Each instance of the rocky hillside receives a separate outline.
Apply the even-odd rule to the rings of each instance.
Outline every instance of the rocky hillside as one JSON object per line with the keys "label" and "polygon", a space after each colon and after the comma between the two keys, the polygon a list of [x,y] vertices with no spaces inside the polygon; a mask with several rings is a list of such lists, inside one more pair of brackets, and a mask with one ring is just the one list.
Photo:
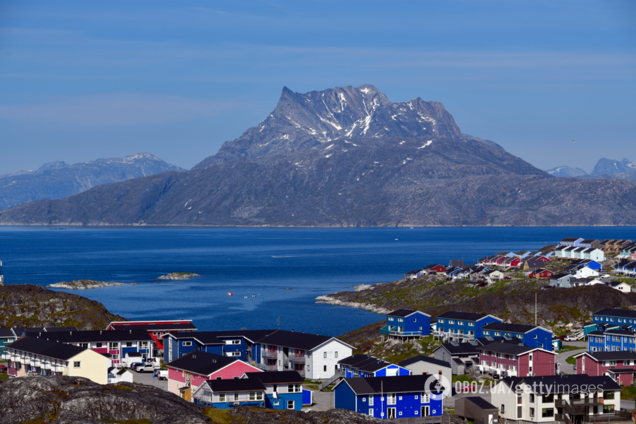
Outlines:
{"label": "rocky hillside", "polygon": [[278,105],[269,117],[234,141],[227,142],[215,156],[207,158],[191,171],[181,173],[171,172],[97,187],[77,195],[59,200],[39,200],[0,212],[0,225],[198,225],[223,226],[334,226],[583,225],[633,225],[636,221],[636,183],[623,180],[583,180],[555,178],[507,152],[495,143],[462,134],[451,116],[440,103],[424,101],[418,98],[404,103],[392,103],[373,86],[366,85],[356,88],[348,87],[302,94],[284,90]]}
{"label": "rocky hillside", "polygon": [[62,161],[57,161],[45,164],[35,171],[27,170],[14,174],[0,176],[0,210],[27,202],[40,199],[58,199],[66,197],[82,192],[99,185],[123,181],[135,178],[147,176],[169,171],[184,171],[181,168],[171,165],[148,153],[141,153],[132,156],[117,158],[98,159],[94,161],[69,165]]}
{"label": "rocky hillside", "polygon": [[61,376],[56,377],[29,377],[0,381],[0,397],[3,407],[0,416],[0,424],[101,424],[105,423],[140,424],[202,424],[217,423],[222,424],[275,423],[322,424],[356,424],[379,423],[384,421],[348,411],[342,410],[334,410],[326,412],[310,412],[261,410],[249,408],[238,408],[231,410],[223,410],[208,408],[188,402],[175,395],[155,387],[126,383],[120,383],[116,385],[98,385],[84,378]]}
{"label": "rocky hillside", "polygon": [[28,285],[6,285],[0,287],[0,327],[62,327],[73,326],[83,330],[91,330],[104,329],[112,321],[125,319],[107,311],[101,303],[73,294],[48,290],[40,286]]}

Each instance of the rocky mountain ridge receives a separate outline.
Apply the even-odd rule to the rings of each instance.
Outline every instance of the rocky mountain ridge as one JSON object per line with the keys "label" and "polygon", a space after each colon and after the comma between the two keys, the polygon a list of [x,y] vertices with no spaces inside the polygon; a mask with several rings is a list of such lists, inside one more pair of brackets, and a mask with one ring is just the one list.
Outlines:
{"label": "rocky mountain ridge", "polygon": [[12,174],[0,175],[0,210],[27,202],[40,199],[58,199],[66,197],[82,192],[99,185],[118,182],[168,171],[183,171],[183,169],[169,164],[148,153],[141,153],[121,158],[108,158],[70,165],[62,161],[56,161],[45,164],[35,171],[25,170]]}

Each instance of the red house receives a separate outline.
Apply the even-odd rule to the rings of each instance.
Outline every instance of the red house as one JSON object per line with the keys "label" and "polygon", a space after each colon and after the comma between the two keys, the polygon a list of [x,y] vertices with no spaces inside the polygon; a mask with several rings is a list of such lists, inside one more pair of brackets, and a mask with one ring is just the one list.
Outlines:
{"label": "red house", "polygon": [[502,339],[476,348],[479,352],[479,363],[478,367],[481,372],[491,373],[509,377],[544,376],[555,375],[555,367],[556,353],[543,349],[530,347],[518,342],[509,341]]}
{"label": "red house", "polygon": [[598,376],[607,375],[621,385],[626,386],[633,385],[636,372],[636,352],[624,351],[610,351],[606,352],[585,352],[576,356],[577,374],[586,374],[592,376]]}
{"label": "red house", "polygon": [[263,371],[243,361],[220,355],[218,355],[197,350],[189,353],[167,364],[168,370],[168,391],[189,401],[191,396],[202,383],[208,380],[227,379],[235,379],[239,378],[246,373],[259,372]]}
{"label": "red house", "polygon": [[534,276],[537,278],[542,279],[546,279],[551,278],[554,274],[552,271],[544,269],[545,270],[542,270],[535,272]]}
{"label": "red house", "polygon": [[495,260],[495,264],[500,265],[502,265],[508,258],[504,256],[500,258]]}
{"label": "red house", "polygon": [[445,273],[447,269],[445,266],[437,264],[432,264],[425,267],[424,267],[422,271],[424,271],[428,274],[436,273],[439,274]]}
{"label": "red house", "polygon": [[[192,324],[192,320],[150,320],[146,321],[123,321],[111,322],[105,330],[117,330],[127,329],[146,330],[151,336],[158,351],[163,351],[163,335],[167,333],[186,332],[193,332],[197,331],[197,327]],[[159,352],[155,352],[155,356],[159,356]]]}
{"label": "red house", "polygon": [[540,257],[534,259],[545,262],[550,262],[550,259],[544,256],[540,256]]}

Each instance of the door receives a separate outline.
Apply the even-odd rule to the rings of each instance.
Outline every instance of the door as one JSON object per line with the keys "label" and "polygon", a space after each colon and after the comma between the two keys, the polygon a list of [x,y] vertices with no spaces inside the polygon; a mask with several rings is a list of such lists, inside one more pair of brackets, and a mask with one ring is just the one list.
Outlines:
{"label": "door", "polygon": [[421,409],[421,416],[424,417],[429,416],[430,414],[430,407],[428,406],[422,406]]}
{"label": "door", "polygon": [[396,408],[394,407],[392,407],[387,409],[388,415],[388,419],[396,418]]}

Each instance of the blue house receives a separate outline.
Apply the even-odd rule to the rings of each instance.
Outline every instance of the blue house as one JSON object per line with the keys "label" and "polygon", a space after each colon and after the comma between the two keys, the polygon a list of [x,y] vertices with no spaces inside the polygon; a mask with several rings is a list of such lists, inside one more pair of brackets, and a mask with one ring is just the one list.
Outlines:
{"label": "blue house", "polygon": [[598,311],[593,314],[593,323],[597,324],[624,325],[628,325],[633,326],[636,322],[636,311],[619,309],[604,308],[604,309]]}
{"label": "blue house", "polygon": [[391,338],[405,338],[426,336],[430,335],[430,323],[431,325],[430,315],[426,314],[422,312],[405,309],[400,309],[387,314],[387,325],[380,330],[381,334],[387,335]]}
{"label": "blue house", "polygon": [[192,395],[193,403],[198,404],[212,406],[219,409],[227,409],[241,406],[260,407],[265,407],[265,386],[257,379],[221,379],[217,380],[208,380],[202,383]]}
{"label": "blue house", "polygon": [[198,350],[219,355],[227,356],[247,362],[254,361],[258,363],[260,359],[261,346],[257,341],[276,331],[274,330],[237,330],[235,331],[184,332],[180,333],[169,333],[164,335],[164,362],[170,362],[194,350]]}
{"label": "blue house", "polygon": [[589,333],[588,338],[588,351],[591,352],[624,351],[630,351],[632,352],[636,350],[636,332],[622,329],[613,329],[606,331],[597,331]]}
{"label": "blue house", "polygon": [[412,376],[349,378],[341,380],[334,388],[335,396],[335,408],[348,410],[382,419],[411,418],[430,416],[441,416],[443,405],[443,388],[434,376],[422,375],[410,375]]}
{"label": "blue house", "polygon": [[0,356],[3,352],[5,346],[10,344],[17,340],[17,336],[13,330],[12,328],[0,328]]}
{"label": "blue house", "polygon": [[409,369],[391,363],[368,355],[356,354],[338,361],[341,370],[345,378],[362,377],[404,376],[412,374]]}
{"label": "blue house", "polygon": [[482,332],[485,337],[504,337],[516,338],[520,340],[527,346],[552,351],[552,346],[553,332],[538,326],[521,324],[513,324],[493,322],[482,327]]}
{"label": "blue house", "polygon": [[274,371],[270,372],[261,372],[247,373],[242,377],[251,380],[256,380],[262,383],[265,388],[265,407],[271,409],[278,409],[301,410],[304,402],[307,402],[303,399],[306,394],[302,387],[304,380],[302,376],[296,371]]}
{"label": "blue house", "polygon": [[472,340],[483,337],[482,331],[482,327],[487,324],[495,322],[501,323],[502,319],[486,314],[451,311],[447,311],[437,316],[437,331],[439,335],[451,341],[456,341],[463,342]]}

